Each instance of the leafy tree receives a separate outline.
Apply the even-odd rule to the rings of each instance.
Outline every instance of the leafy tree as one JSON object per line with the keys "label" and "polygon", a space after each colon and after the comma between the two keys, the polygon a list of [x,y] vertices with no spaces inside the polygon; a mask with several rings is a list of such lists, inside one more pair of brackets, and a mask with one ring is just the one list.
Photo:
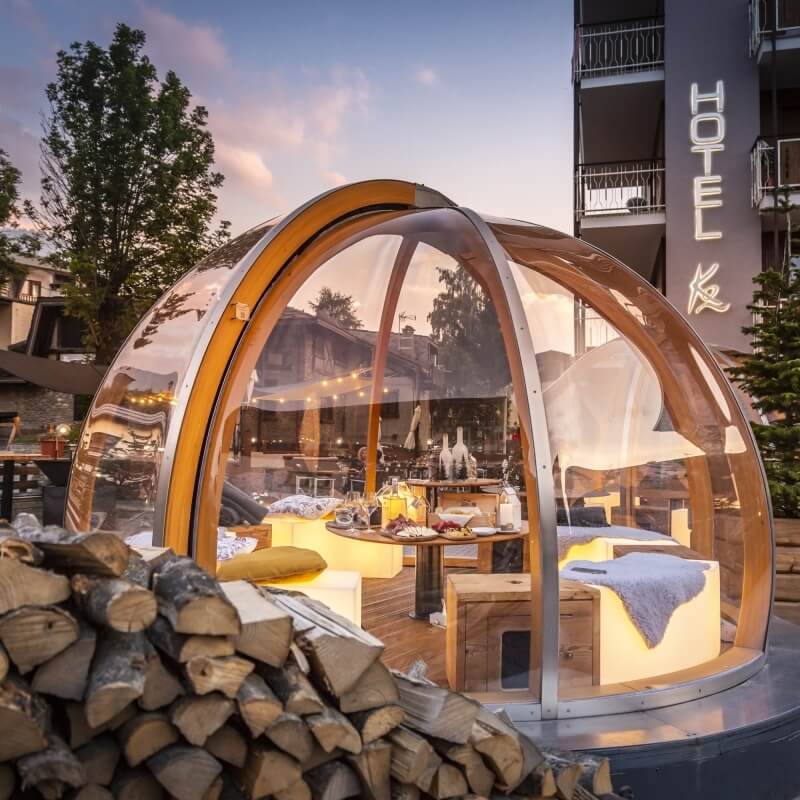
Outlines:
{"label": "leafy tree", "polygon": [[342,327],[350,329],[363,329],[363,323],[356,315],[356,307],[352,296],[333,291],[328,287],[322,287],[315,301],[310,301],[309,306],[318,315],[322,313],[337,321]]}
{"label": "leafy tree", "polygon": [[38,243],[34,237],[28,234],[10,236],[3,229],[18,229],[20,215],[18,186],[21,178],[21,172],[14,167],[5,151],[0,148],[0,289],[4,288],[10,280],[20,280],[25,277],[27,269],[16,261],[15,256],[24,255],[31,255],[38,249]]}
{"label": "leafy tree", "polygon": [[800,517],[800,270],[792,263],[799,245],[795,227],[791,225],[790,215],[796,207],[790,202],[788,191],[784,193],[778,204],[787,221],[787,235],[783,263],[754,277],[756,286],[753,303],[748,307],[754,314],[754,323],[742,330],[751,337],[753,352],[740,365],[729,370],[731,374],[751,396],[755,407],[772,418],[769,425],[752,423],[764,464],[776,517]]}
{"label": "leafy tree", "polygon": [[440,362],[449,375],[448,383],[462,393],[472,391],[474,397],[495,393],[509,383],[511,379],[499,324],[493,303],[475,279],[463,268],[451,269],[437,268],[439,280],[444,289],[434,298],[432,311],[428,316],[432,331],[432,338],[439,348]]}
{"label": "leafy tree", "polygon": [[229,237],[227,221],[211,229],[222,174],[213,171],[214,145],[207,127],[207,110],[201,106],[191,106],[191,94],[174,72],[167,72],[162,82],[143,50],[146,34],[120,23],[107,50],[93,42],[75,43],[57,55],[57,79],[46,88],[50,109],[43,126],[41,204],[37,219],[57,255],[53,258],[72,272],[75,281],[67,288],[67,311],[86,322],[88,342],[100,363],[108,363],[139,317],[169,285],[202,257]]}

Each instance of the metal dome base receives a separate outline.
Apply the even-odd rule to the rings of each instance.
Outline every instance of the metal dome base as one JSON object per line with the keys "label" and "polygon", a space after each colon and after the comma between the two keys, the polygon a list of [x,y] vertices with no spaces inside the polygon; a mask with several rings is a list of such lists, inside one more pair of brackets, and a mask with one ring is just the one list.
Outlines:
{"label": "metal dome base", "polygon": [[519,727],[543,743],[554,747],[598,752],[611,757],[615,787],[631,786],[636,800],[743,798],[755,800],[791,800],[800,796],[800,681],[797,677],[797,665],[800,661],[800,626],[773,617],[766,665],[753,677],[738,686],[705,698],[657,710],[577,719],[517,723]]}

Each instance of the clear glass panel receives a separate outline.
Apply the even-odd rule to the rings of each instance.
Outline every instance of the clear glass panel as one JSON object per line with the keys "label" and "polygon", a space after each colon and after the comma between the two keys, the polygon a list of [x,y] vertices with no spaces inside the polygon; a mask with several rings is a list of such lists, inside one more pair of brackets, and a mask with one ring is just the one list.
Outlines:
{"label": "clear glass panel", "polygon": [[[495,222],[492,226],[506,252],[534,339],[543,388],[556,494],[561,616],[560,620],[559,689],[563,698],[590,696],[615,685],[622,692],[643,687],[651,678],[709,663],[741,641],[752,621],[742,603],[746,542],[763,555],[769,544],[761,478],[740,410],[722,385],[711,360],[676,313],[633,274],[586,247],[570,241],[575,252],[567,252],[565,236],[534,227]],[[754,595],[768,589],[769,576],[754,568]]]}
{"label": "clear glass panel", "polygon": [[[328,569],[319,577],[302,578],[291,586],[324,599],[378,636],[386,645],[385,663],[403,670],[422,660],[430,680],[477,693],[502,692],[510,700],[531,699],[531,596],[516,392],[498,316],[496,271],[476,231],[458,211],[430,211],[376,214],[344,224],[324,234],[281,277],[251,321],[252,336],[242,347],[228,384],[240,386],[223,408],[208,455],[203,495],[221,499],[200,514],[196,536],[217,536],[217,525],[236,532],[241,546],[299,546],[322,554]],[[386,534],[399,514],[426,538],[434,525],[470,526],[461,537],[415,540]],[[503,492],[504,476],[516,487]],[[508,531],[491,533],[502,523]]]}
{"label": "clear glass panel", "polygon": [[247,232],[213,253],[176,283],[148,312],[125,343],[99,389],[83,428],[73,463],[66,516],[66,526],[78,531],[99,530],[119,531],[126,536],[141,534],[144,540],[152,538],[154,504],[165,441],[175,409],[181,399],[185,402],[184,383],[186,371],[206,322],[205,317],[235,273],[235,267],[272,225],[268,222]]}

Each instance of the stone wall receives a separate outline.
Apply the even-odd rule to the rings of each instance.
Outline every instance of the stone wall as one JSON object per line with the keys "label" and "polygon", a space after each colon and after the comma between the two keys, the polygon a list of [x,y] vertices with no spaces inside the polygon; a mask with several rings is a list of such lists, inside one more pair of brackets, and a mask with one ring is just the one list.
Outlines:
{"label": "stone wall", "polygon": [[47,430],[48,425],[66,422],[71,424],[74,420],[74,396],[27,384],[0,384],[0,411],[17,411],[21,418],[21,434],[38,434]]}

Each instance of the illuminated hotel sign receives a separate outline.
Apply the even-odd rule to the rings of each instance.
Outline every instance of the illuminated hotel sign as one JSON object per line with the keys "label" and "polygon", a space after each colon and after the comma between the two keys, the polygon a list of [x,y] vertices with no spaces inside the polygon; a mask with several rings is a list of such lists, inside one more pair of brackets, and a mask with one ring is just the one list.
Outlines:
{"label": "illuminated hotel sign", "polygon": [[[725,103],[724,84],[721,80],[716,83],[715,91],[700,94],[697,83],[692,83],[690,97],[691,117],[689,129],[691,152],[700,155],[702,162],[702,174],[693,178],[694,238],[698,242],[722,239],[722,231],[712,229],[711,224],[704,215],[706,211],[722,207],[722,176],[713,172],[714,155],[724,151],[725,127],[724,107]],[[688,315],[698,314],[705,310],[723,313],[730,309],[730,304],[719,299],[720,286],[709,282],[719,271],[719,263],[715,262],[706,267],[699,262],[689,288]]]}

